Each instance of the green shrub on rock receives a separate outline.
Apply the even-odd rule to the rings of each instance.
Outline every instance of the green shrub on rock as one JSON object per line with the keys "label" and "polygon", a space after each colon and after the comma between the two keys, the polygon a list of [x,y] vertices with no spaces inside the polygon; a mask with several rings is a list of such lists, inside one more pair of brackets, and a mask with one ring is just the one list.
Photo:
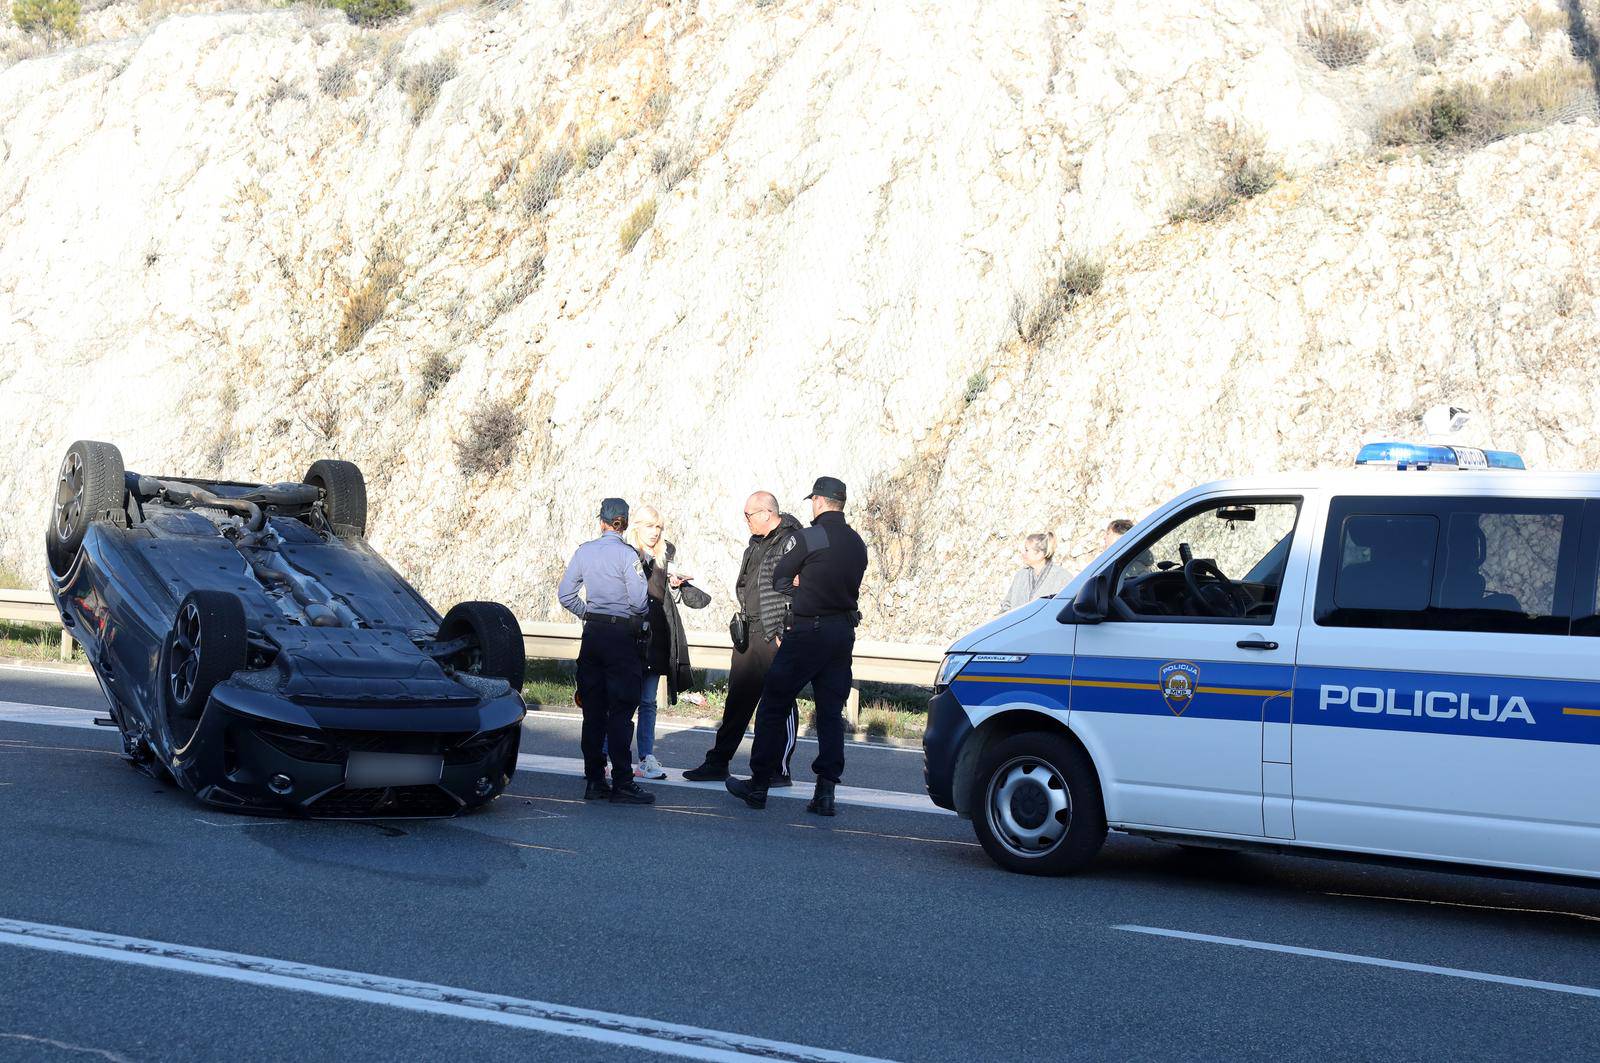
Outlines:
{"label": "green shrub on rock", "polygon": [[411,13],[412,7],[410,0],[332,0],[332,5],[345,13],[351,22],[363,25],[371,26]]}
{"label": "green shrub on rock", "polygon": [[81,10],[79,0],[14,0],[12,7],[12,18],[18,29],[52,41],[68,39],[76,34]]}

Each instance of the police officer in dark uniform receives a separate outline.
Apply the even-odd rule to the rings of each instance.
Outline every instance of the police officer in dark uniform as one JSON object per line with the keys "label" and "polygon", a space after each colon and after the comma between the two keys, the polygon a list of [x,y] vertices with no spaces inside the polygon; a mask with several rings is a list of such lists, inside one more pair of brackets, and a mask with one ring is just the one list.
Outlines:
{"label": "police officer in dark uniform", "polygon": [[811,496],[814,523],[801,533],[799,545],[780,558],[772,577],[774,588],[792,596],[791,618],[764,682],[757,713],[749,781],[730,777],[724,785],[752,808],[765,808],[771,778],[781,769],[789,716],[799,692],[809,683],[815,696],[819,753],[812,766],[818,782],[807,811],[824,816],[835,815],[835,791],[844,767],[844,706],[852,687],[852,660],[861,584],[869,560],[864,542],[843,516],[847,488],[841,480],[826,476],[816,479]]}
{"label": "police officer in dark uniform", "polygon": [[[645,667],[644,648],[648,643],[647,583],[639,553],[621,536],[628,526],[628,504],[620,498],[606,498],[600,508],[600,537],[580,545],[569,564],[557,590],[561,605],[581,619],[583,630],[577,666],[578,693],[583,715],[581,742],[586,777],[585,800],[608,798],[612,803],[652,804],[655,796],[633,782],[631,748],[634,713],[640,702]],[[609,748],[612,770],[611,783],[605,781],[605,747]]]}

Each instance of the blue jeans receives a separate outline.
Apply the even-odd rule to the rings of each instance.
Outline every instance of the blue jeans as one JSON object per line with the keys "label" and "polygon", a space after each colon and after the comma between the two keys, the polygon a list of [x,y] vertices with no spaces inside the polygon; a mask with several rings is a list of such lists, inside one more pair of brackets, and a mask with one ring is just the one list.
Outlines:
{"label": "blue jeans", "polygon": [[655,724],[658,710],[659,684],[660,674],[645,673],[639,699],[637,726],[637,737],[638,757],[641,762],[653,752]]}
{"label": "blue jeans", "polygon": [[659,674],[645,673],[638,710],[636,738],[639,759],[642,760],[653,753],[655,725],[658,712]]}

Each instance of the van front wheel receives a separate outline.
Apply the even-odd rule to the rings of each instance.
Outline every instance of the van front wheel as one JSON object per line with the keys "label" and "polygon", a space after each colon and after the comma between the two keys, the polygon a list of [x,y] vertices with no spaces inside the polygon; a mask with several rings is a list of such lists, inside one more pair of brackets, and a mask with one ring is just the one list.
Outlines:
{"label": "van front wheel", "polygon": [[1062,736],[1037,732],[1011,736],[986,751],[977,776],[972,807],[975,832],[986,853],[999,865],[1016,873],[1060,876],[1081,869],[1093,858],[1104,842],[1107,831],[1101,795],[1093,765],[1079,747]]}

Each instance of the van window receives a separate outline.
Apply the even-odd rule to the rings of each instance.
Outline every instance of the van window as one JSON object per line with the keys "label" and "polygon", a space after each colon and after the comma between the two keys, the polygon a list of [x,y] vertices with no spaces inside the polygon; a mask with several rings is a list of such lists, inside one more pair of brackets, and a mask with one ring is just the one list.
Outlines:
{"label": "van window", "polygon": [[1315,622],[1331,626],[1565,634],[1569,626],[1571,590],[1576,559],[1579,504],[1568,500],[1337,498],[1333,501],[1318,582]]}
{"label": "van window", "polygon": [[1600,500],[1590,500],[1586,505],[1584,538],[1580,556],[1571,633],[1578,636],[1593,637],[1600,636]]}
{"label": "van window", "polygon": [[1275,613],[1299,508],[1299,499],[1232,499],[1204,503],[1179,515],[1123,553],[1116,568],[1114,613],[1125,619],[1183,621],[1270,622]]}
{"label": "van window", "polygon": [[1434,555],[1439,522],[1431,515],[1356,514],[1344,519],[1341,532],[1340,565],[1334,586],[1334,602],[1338,609],[1349,611],[1418,611],[1427,609],[1432,592]]}

